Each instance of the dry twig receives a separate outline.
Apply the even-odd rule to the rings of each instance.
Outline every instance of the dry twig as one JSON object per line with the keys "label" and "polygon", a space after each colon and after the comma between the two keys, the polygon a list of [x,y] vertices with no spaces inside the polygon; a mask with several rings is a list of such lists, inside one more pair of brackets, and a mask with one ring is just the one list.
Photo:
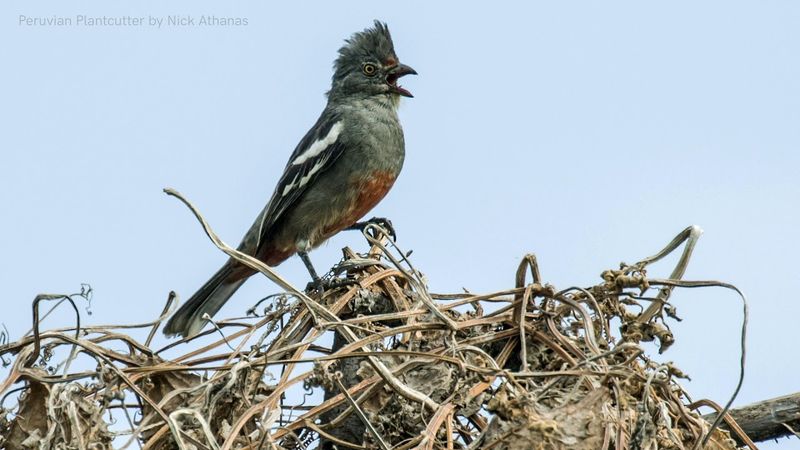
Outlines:
{"label": "dry twig", "polygon": [[[683,374],[673,366],[656,363],[644,354],[639,342],[657,339],[664,350],[674,339],[662,316],[673,288],[728,284],[681,281],[700,228],[689,227],[659,254],[633,265],[603,272],[603,280],[593,287],[558,290],[543,283],[535,257],[527,255],[518,268],[515,287],[488,294],[429,294],[423,276],[396,247],[388,248],[380,226],[364,231],[371,249],[361,256],[346,248],[344,259],[330,273],[353,282],[313,297],[289,284],[269,266],[222,243],[197,210],[176,191],[166,191],[189,206],[214,244],[228,255],[262,273],[286,291],[268,303],[262,316],[213,323],[221,338],[200,348],[192,344],[207,333],[157,351],[150,348],[153,334],[174,303],[173,293],[156,321],[135,326],[150,330],[144,344],[117,330],[131,327],[80,327],[42,332],[35,324],[34,335],[0,345],[0,356],[15,355],[8,376],[0,385],[0,448],[29,449],[34,441],[52,447],[104,448],[137,442],[145,449],[187,448],[232,449],[306,449],[318,443],[341,448],[423,449],[527,449],[534,440],[547,449],[666,448],[735,449],[728,434],[690,410],[688,398],[675,379]],[[687,238],[687,247],[671,278],[660,281],[646,277],[646,266],[676,249]],[[70,365],[51,362],[63,347],[70,361],[77,357],[90,358],[97,370],[70,371]],[[647,308],[640,303],[652,285],[661,289]],[[324,400],[312,395],[298,404],[298,389],[325,394]],[[184,345],[185,353],[168,360],[159,355]],[[336,335],[334,348],[326,349],[322,341],[329,331]],[[126,411],[126,422],[110,423],[113,411]],[[5,406],[12,397],[19,402],[15,409]],[[610,326],[614,319],[621,324],[619,333]]]}

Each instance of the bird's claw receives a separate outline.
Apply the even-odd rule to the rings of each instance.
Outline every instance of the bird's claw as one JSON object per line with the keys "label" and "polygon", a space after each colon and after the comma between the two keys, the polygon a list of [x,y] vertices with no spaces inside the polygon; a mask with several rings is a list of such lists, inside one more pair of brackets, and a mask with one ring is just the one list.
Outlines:
{"label": "bird's claw", "polygon": [[388,218],[380,217],[374,217],[366,221],[356,223],[347,229],[358,230],[363,231],[369,225],[375,225],[379,226],[384,229],[388,233],[388,237],[392,239],[393,241],[397,241],[396,231],[392,223]]}
{"label": "bird's claw", "polygon": [[329,289],[335,289],[337,288],[351,286],[359,284],[357,280],[349,278],[335,278],[326,281],[326,287]]}
{"label": "bird's claw", "polygon": [[337,289],[338,288],[358,284],[357,280],[346,278],[339,278],[325,279],[321,278],[307,283],[306,290],[307,293],[316,292],[322,294],[327,290]]}
{"label": "bird's claw", "polygon": [[325,283],[322,279],[318,278],[311,281],[306,285],[305,291],[308,295],[317,291],[320,295],[324,294],[325,288]]}

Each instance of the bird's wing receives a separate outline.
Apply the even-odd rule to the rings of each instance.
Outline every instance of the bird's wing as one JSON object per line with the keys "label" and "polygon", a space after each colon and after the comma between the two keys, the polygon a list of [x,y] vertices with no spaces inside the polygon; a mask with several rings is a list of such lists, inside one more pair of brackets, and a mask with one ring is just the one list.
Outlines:
{"label": "bird's wing", "polygon": [[337,114],[323,114],[316,123],[306,134],[295,149],[289,160],[270,200],[258,219],[258,228],[256,248],[260,246],[266,232],[275,224],[292,204],[298,199],[320,174],[327,170],[342,153],[344,147],[339,137],[344,128],[344,123]]}

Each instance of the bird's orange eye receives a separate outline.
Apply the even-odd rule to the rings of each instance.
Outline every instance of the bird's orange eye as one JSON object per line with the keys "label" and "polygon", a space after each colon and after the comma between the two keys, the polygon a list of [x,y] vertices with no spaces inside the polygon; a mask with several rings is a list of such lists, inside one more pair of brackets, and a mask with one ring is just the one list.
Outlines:
{"label": "bird's orange eye", "polygon": [[377,70],[375,65],[370,63],[367,63],[363,65],[362,70],[364,74],[368,76],[372,76],[375,75],[376,71]]}

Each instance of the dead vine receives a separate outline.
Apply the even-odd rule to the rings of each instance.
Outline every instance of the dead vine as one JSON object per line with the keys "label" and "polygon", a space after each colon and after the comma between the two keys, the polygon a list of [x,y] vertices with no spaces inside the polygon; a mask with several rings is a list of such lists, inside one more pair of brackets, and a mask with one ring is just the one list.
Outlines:
{"label": "dead vine", "polygon": [[[735,422],[725,413],[712,425],[691,409],[691,401],[676,380],[684,376],[676,366],[651,359],[639,344],[655,340],[663,352],[676,340],[666,323],[674,314],[668,299],[676,287],[729,286],[722,283],[680,281],[701,230],[691,226],[654,257],[602,272],[602,281],[592,287],[560,289],[543,283],[534,255],[523,257],[512,288],[488,294],[430,294],[424,277],[378,226],[364,231],[371,248],[362,255],[345,248],[343,259],[328,275],[349,282],[315,297],[295,288],[269,267],[221,242],[195,208],[176,192],[168,191],[191,207],[212,241],[225,252],[269,277],[285,290],[252,307],[248,317],[219,321],[198,337],[156,350],[150,347],[155,330],[173,307],[177,296],[172,292],[158,320],[134,326],[150,331],[143,343],[122,331],[132,327],[82,326],[42,332],[34,319],[34,332],[14,342],[0,343],[0,354],[11,370],[0,386],[0,448],[125,448],[135,445],[144,449],[304,449],[308,448],[453,449],[736,449],[728,434],[715,427],[723,419],[735,430]],[[649,279],[646,267],[685,243],[683,256],[669,280]],[[95,370],[72,371],[70,363],[80,356],[94,360]],[[191,350],[170,359],[160,356],[179,347]],[[220,333],[222,337],[198,348],[194,343]],[[52,360],[64,348],[65,361]],[[71,296],[38,296],[38,300]]]}

